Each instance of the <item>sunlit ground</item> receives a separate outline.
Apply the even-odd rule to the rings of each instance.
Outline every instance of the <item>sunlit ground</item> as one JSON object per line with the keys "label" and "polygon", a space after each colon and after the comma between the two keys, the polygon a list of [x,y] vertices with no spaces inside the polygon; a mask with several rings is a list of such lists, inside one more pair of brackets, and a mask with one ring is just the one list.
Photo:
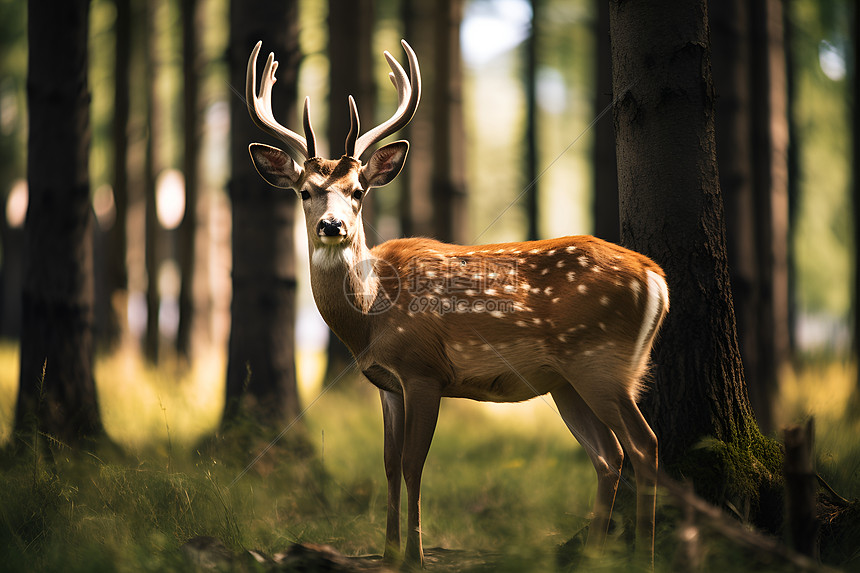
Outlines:
{"label": "sunlit ground", "polygon": [[[219,423],[224,404],[224,382],[227,362],[223,352],[212,350],[197,359],[192,369],[181,369],[170,363],[157,368],[146,365],[137,352],[125,349],[111,355],[97,357],[94,372],[103,423],[109,436],[117,443],[135,449],[154,444],[191,444],[212,431]],[[844,417],[854,389],[856,373],[855,366],[846,362],[834,361],[823,364],[808,366],[798,371],[787,369],[783,376],[776,407],[776,418],[780,425],[795,423],[813,415],[824,423]],[[456,411],[463,415],[479,411],[490,418],[515,422],[533,432],[547,424],[558,424],[564,433],[551,399],[545,396],[526,403],[514,404],[481,404],[457,400]],[[0,344],[0,443],[10,438],[18,385],[18,346],[9,342]],[[322,351],[305,351],[297,352],[297,372],[302,403],[308,405],[319,395],[325,367],[325,355]],[[345,377],[339,384],[362,383]],[[443,421],[446,408],[443,404]]]}
{"label": "sunlit ground", "polygon": [[[94,374],[102,420],[107,433],[115,443],[134,450],[153,446],[157,447],[190,445],[212,432],[218,425],[224,405],[224,389],[227,360],[223,352],[210,350],[197,358],[192,368],[182,368],[170,360],[158,367],[148,366],[137,351],[125,349],[110,355],[96,357]],[[0,445],[10,439],[18,386],[19,357],[17,344],[0,343]],[[297,354],[297,371],[302,401],[307,404],[318,393],[325,365],[325,355],[321,352],[306,351]]]}

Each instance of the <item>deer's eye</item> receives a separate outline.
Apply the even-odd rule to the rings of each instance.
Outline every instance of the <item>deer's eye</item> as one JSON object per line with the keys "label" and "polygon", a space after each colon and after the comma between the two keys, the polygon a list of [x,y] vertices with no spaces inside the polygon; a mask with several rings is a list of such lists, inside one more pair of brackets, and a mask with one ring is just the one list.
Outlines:
{"label": "deer's eye", "polygon": [[304,190],[303,189],[300,193],[301,197],[303,201],[310,199],[310,194],[308,191]]}
{"label": "deer's eye", "polygon": [[360,201],[362,199],[363,195],[363,191],[361,190],[356,190],[355,192],[354,190],[353,196],[355,199]]}

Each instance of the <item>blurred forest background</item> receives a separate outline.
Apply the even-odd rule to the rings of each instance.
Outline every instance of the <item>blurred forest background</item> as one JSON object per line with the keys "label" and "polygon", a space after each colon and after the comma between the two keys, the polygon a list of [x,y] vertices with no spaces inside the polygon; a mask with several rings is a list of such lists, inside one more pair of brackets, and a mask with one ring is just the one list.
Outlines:
{"label": "blurred forest background", "polygon": [[[245,56],[259,37],[281,62],[275,114],[287,125],[298,126],[295,98],[310,95],[323,146],[337,147],[347,129],[346,93],[354,93],[367,126],[387,117],[395,104],[381,53],[386,48],[398,57],[398,38],[408,37],[423,63],[426,91],[417,117],[403,135],[413,142],[406,175],[364,207],[372,244],[403,235],[427,235],[469,244],[590,233],[618,241],[606,16],[599,2],[538,0],[452,1],[434,5],[405,1],[259,3],[258,9],[232,9],[226,0],[92,0],[89,10],[87,81],[91,95],[88,177],[94,223],[93,234],[95,380],[101,393],[112,392],[143,365],[171,364],[210,414],[196,417],[200,434],[215,428],[224,406],[247,390],[271,384],[284,414],[297,414],[301,400],[289,387],[299,385],[306,399],[349,367],[349,357],[320,320],[309,293],[303,220],[293,200],[274,190],[248,191],[258,183],[242,146],[262,138],[242,111]],[[736,309],[751,395],[755,394],[756,340],[756,261],[774,260],[776,291],[786,292],[771,333],[770,389],[789,363],[821,358],[852,361],[855,250],[852,190],[853,4],[843,0],[780,2],[776,25],[718,7],[712,10],[711,23],[720,158]],[[3,395],[12,398],[0,412],[5,440],[11,434],[22,311],[24,228],[27,209],[27,12],[25,3],[4,0],[2,6],[0,109],[0,191],[3,195],[0,332],[3,342]],[[772,58],[776,44],[778,77],[756,87],[755,53]],[[767,225],[755,218],[773,202],[773,243],[751,233]],[[272,291],[247,285],[264,277],[281,285]],[[275,296],[276,317],[259,299]],[[109,434],[111,412],[102,411]]]}
{"label": "blurred forest background", "polygon": [[[412,144],[403,176],[365,201],[364,216],[371,245],[399,236],[424,235],[462,243],[490,243],[589,233],[620,241],[607,3],[588,0],[304,0],[243,2],[224,0],[74,0],[55,12],[51,3],[26,2],[0,0],[0,283],[0,443],[11,444],[29,432],[36,411],[40,431],[62,445],[101,433],[128,451],[189,449],[248,413],[265,428],[263,442],[248,446],[264,480],[269,467],[260,457],[327,393],[317,413],[347,436],[341,444],[329,433],[330,448],[345,459],[331,473],[356,479],[366,471],[367,449],[352,450],[353,437],[373,444],[371,466],[381,466],[381,440],[369,421],[379,416],[369,400],[360,419],[346,390],[358,376],[344,347],[328,332],[311,299],[304,221],[293,192],[270,188],[255,174],[246,145],[268,139],[251,122],[244,104],[245,65],[257,39],[280,60],[273,114],[293,130],[300,124],[298,101],[309,95],[322,155],[337,157],[348,128],[347,94],[355,95],[365,129],[386,119],[397,105],[382,50],[405,63],[398,41],[407,38],[421,60],[424,94],[417,115],[400,136]],[[857,341],[860,244],[860,121],[855,111],[858,8],[850,0],[741,0],[709,3],[717,144],[738,335],[750,397],[759,425],[767,435],[810,413],[853,422],[823,428],[821,439],[844,495],[860,495],[860,453],[850,440],[858,411]],[[28,96],[68,72],[89,92],[89,101],[64,120],[84,135],[73,150],[35,136],[44,132],[30,112]],[[542,462],[522,462],[527,446],[495,444],[481,451],[514,448],[510,470],[526,466],[536,479],[549,480],[570,436],[556,436],[542,444]],[[502,485],[480,485],[481,500],[457,501],[458,491],[445,491],[449,512],[464,504],[491,521],[499,499],[518,495]],[[52,205],[41,193],[66,163],[74,163],[77,204]],[[42,331],[33,331],[34,300],[55,305],[66,282],[79,295]],[[485,406],[503,414],[497,431],[506,436],[513,412],[524,412],[519,422],[542,436],[547,435],[532,407]],[[44,38],[60,38],[82,63],[79,71],[56,68]],[[372,485],[350,482],[347,502],[369,512],[380,509]],[[52,210],[76,215],[76,231],[49,222],[26,231],[28,215]],[[474,427],[452,432],[442,424],[439,455],[465,456],[454,444],[460,432],[477,440],[484,434]],[[324,470],[307,475],[326,510],[306,536],[331,523]],[[61,34],[77,16],[86,20],[76,43]],[[453,406],[457,425],[480,415],[470,406]],[[25,263],[27,253],[54,271],[35,271]],[[62,274],[73,263],[85,270],[79,277]],[[174,494],[193,487],[168,480]],[[375,533],[348,542],[361,549]],[[453,528],[438,541],[457,544]],[[492,483],[478,470],[473,483]],[[28,71],[28,60],[47,64]],[[246,465],[227,489],[251,469]]]}

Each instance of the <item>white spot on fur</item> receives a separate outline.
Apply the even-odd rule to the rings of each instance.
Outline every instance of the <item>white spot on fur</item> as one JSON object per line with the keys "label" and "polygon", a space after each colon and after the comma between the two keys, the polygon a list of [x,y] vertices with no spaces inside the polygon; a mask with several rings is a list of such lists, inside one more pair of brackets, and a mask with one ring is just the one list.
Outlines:
{"label": "white spot on fur", "polygon": [[569,271],[566,275],[567,279],[569,282],[573,282],[575,279],[576,275],[573,271]]}
{"label": "white spot on fur", "polygon": [[588,287],[584,284],[579,284],[577,288],[577,289],[580,294],[586,294],[588,290]]}
{"label": "white spot on fur", "polygon": [[567,342],[566,336],[564,334],[561,334],[557,335],[557,338],[560,342],[565,343]]}
{"label": "white spot on fur", "polygon": [[559,297],[557,297],[552,299],[552,303],[557,303],[562,299]]}
{"label": "white spot on fur", "polygon": [[610,298],[606,295],[602,295],[599,301],[602,306],[609,306],[610,302]]}
{"label": "white spot on fur", "polygon": [[489,296],[493,296],[497,294],[497,291],[494,289],[486,289],[484,292],[484,294]]}
{"label": "white spot on fur", "polygon": [[516,289],[517,288],[513,285],[505,285],[504,288],[505,291],[509,293],[514,292]]}
{"label": "white spot on fur", "polygon": [[504,317],[504,313],[501,311],[496,310],[490,312],[490,315],[496,318],[502,318]]}
{"label": "white spot on fur", "polygon": [[434,271],[428,271],[427,270],[426,275],[428,278],[435,278],[437,275],[438,274]]}
{"label": "white spot on fur", "polygon": [[557,261],[556,266],[558,268],[563,268],[565,265],[565,261],[562,259],[561,259]]}
{"label": "white spot on fur", "polygon": [[405,329],[403,327],[399,326],[397,328],[397,332],[400,333],[406,332],[405,331]]}
{"label": "white spot on fur", "polygon": [[545,275],[548,274],[549,270],[549,268],[545,268],[541,271],[541,275]]}
{"label": "white spot on fur", "polygon": [[477,291],[473,289],[467,289],[463,292],[468,296],[475,296],[477,293]]}
{"label": "white spot on fur", "polygon": [[542,321],[541,318],[536,317],[532,319],[532,322],[536,325],[540,325]]}
{"label": "white spot on fur", "polygon": [[565,249],[567,253],[573,253],[576,249],[576,247],[574,246],[567,246]]}
{"label": "white spot on fur", "polygon": [[532,254],[538,254],[540,251],[540,249],[536,248],[529,251]]}
{"label": "white spot on fur", "polygon": [[553,256],[556,252],[556,251],[554,248],[546,253],[548,257],[549,256]]}
{"label": "white spot on fur", "polygon": [[552,286],[549,286],[544,289],[544,295],[549,296],[552,294],[553,288]]}
{"label": "white spot on fur", "polygon": [[638,301],[640,293],[641,293],[641,283],[637,280],[635,279],[631,281],[630,285],[631,291],[632,291],[634,295],[636,300]]}
{"label": "white spot on fur", "polygon": [[516,325],[522,327],[526,327],[527,325],[527,323],[526,322],[522,320],[519,320],[515,322]]}
{"label": "white spot on fur", "polygon": [[531,288],[529,283],[522,283],[521,286],[521,288],[527,291]]}
{"label": "white spot on fur", "polygon": [[578,257],[578,261],[581,267],[587,267],[589,263],[588,258],[584,255],[582,255]]}

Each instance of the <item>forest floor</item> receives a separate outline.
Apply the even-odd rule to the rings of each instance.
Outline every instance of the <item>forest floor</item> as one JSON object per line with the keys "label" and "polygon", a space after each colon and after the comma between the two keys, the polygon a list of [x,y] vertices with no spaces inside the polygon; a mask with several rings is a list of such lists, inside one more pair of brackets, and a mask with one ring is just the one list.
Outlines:
{"label": "forest floor", "polygon": [[[183,571],[196,569],[187,544],[209,539],[223,547],[234,570],[265,570],[265,564],[239,559],[251,550],[267,557],[327,545],[333,560],[363,556],[369,567],[377,565],[385,528],[385,479],[382,463],[382,426],[377,393],[366,383],[347,379],[321,394],[312,386],[303,387],[302,398],[307,410],[300,424],[285,432],[260,428],[250,419],[227,436],[201,441],[218,424],[224,362],[216,358],[190,373],[172,366],[146,370],[127,357],[100,358],[96,372],[104,423],[116,447],[94,443],[83,452],[73,452],[44,435],[16,436],[0,461],[0,562],[11,570],[120,571]],[[623,478],[609,543],[601,560],[585,559],[581,550],[596,485],[592,467],[547,400],[536,399],[524,404],[499,406],[451,400],[444,403],[425,471],[422,492],[424,541],[430,570],[554,571],[572,568],[605,571],[629,571],[633,484]],[[816,415],[816,468],[836,492],[849,500],[860,498],[860,418],[847,409],[855,382],[853,365],[820,362],[785,377],[777,417],[785,424]],[[705,570],[797,570],[779,559],[736,545],[700,519],[694,556],[679,535],[687,524],[683,509],[662,494],[658,509],[656,571],[670,571],[696,563]],[[843,528],[838,532],[825,529],[829,542],[821,546],[825,562],[851,570],[860,568],[860,529]],[[14,349],[0,347],[0,438],[7,440],[15,392]]]}

